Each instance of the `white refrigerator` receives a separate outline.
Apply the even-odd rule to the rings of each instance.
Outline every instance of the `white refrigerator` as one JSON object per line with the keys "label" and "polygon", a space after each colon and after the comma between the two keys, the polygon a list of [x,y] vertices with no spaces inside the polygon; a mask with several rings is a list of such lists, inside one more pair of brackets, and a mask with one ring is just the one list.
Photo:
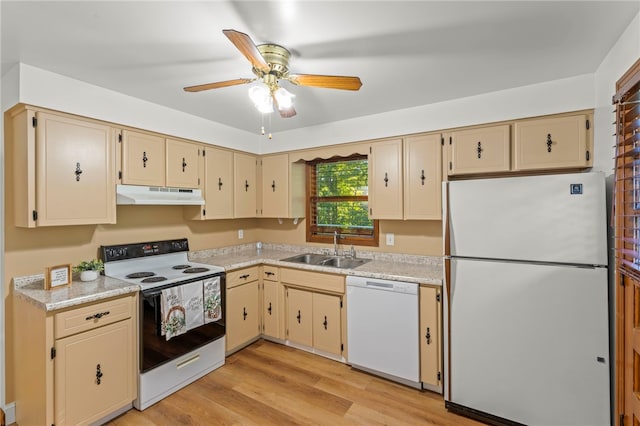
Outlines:
{"label": "white refrigerator", "polygon": [[448,409],[497,424],[503,420],[530,425],[610,425],[608,290],[605,182],[603,173],[573,173],[568,174],[452,181],[446,184],[445,246],[448,255],[445,261],[445,374],[445,404]]}

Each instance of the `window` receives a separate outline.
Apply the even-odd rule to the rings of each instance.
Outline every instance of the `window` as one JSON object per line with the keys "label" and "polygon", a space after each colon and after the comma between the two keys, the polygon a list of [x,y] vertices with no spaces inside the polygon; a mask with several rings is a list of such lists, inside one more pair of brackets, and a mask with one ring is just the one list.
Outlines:
{"label": "window", "polygon": [[378,222],[368,218],[368,160],[366,155],[356,155],[348,157],[341,157],[324,160],[315,160],[307,163],[307,227],[307,242],[317,242],[332,243],[335,231],[339,236],[339,244],[378,246]]}
{"label": "window", "polygon": [[619,273],[640,281],[640,60],[618,84],[618,91],[614,97],[614,102],[616,106],[616,132],[617,136],[616,151],[615,190],[616,228],[616,262]]}

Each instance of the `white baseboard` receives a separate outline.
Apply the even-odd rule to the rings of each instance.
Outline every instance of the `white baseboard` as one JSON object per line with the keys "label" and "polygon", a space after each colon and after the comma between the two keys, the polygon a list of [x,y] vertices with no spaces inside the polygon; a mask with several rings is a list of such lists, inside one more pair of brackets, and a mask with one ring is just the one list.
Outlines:
{"label": "white baseboard", "polygon": [[11,402],[13,403],[6,404],[3,408],[3,409],[5,413],[5,421],[6,425],[10,425],[16,422],[15,411],[15,402]]}

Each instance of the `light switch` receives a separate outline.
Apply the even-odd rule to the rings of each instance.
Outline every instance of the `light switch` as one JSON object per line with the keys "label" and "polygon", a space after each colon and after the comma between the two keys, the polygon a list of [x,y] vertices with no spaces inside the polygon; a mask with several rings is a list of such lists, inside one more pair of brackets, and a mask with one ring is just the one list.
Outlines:
{"label": "light switch", "polygon": [[386,236],[386,245],[389,246],[394,246],[395,240],[395,235],[392,233],[387,233]]}

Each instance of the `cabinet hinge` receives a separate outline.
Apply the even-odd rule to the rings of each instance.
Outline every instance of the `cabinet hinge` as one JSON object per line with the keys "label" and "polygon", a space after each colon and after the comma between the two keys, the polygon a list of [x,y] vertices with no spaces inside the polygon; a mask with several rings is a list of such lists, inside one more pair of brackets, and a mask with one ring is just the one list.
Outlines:
{"label": "cabinet hinge", "polygon": [[623,288],[625,285],[625,275],[621,275],[620,278],[620,284]]}
{"label": "cabinet hinge", "polygon": [[586,154],[586,161],[589,161],[590,159],[590,153],[587,149]]}
{"label": "cabinet hinge", "polygon": [[32,127],[35,127],[33,128],[37,127],[37,119],[36,117],[32,117]]}
{"label": "cabinet hinge", "polygon": [[369,148],[370,154],[372,153],[372,147]]}
{"label": "cabinet hinge", "polygon": [[441,301],[441,296],[442,295],[438,294],[436,296],[436,301],[439,302]]}
{"label": "cabinet hinge", "polygon": [[620,414],[619,417],[619,426],[624,426],[624,414]]}
{"label": "cabinet hinge", "polygon": [[341,352],[345,351],[344,350],[344,345],[345,344],[341,343]]}
{"label": "cabinet hinge", "polygon": [[122,140],[122,133],[119,133],[118,136],[118,142],[120,142],[121,144]]}
{"label": "cabinet hinge", "polygon": [[452,170],[452,163],[453,162],[449,161],[449,170]]}
{"label": "cabinet hinge", "polygon": [[588,118],[586,121],[586,129],[589,130],[590,128],[590,121]]}
{"label": "cabinet hinge", "polygon": [[202,212],[203,216],[206,216],[206,209],[203,209],[203,214]]}
{"label": "cabinet hinge", "polygon": [[56,351],[55,347],[52,347],[50,353],[50,358],[53,359],[56,357]]}
{"label": "cabinet hinge", "polygon": [[202,156],[205,157],[206,155],[206,151],[204,148],[202,151]]}
{"label": "cabinet hinge", "polygon": [[441,372],[438,372],[437,375],[437,380],[440,381],[441,381]]}
{"label": "cabinet hinge", "polygon": [[38,219],[38,215],[36,210],[33,210],[32,213],[32,217],[33,221],[37,221]]}
{"label": "cabinet hinge", "polygon": [[200,178],[198,178],[198,185],[200,185]]}
{"label": "cabinet hinge", "polygon": [[444,138],[445,137],[441,136],[441,145],[444,146],[445,142]]}
{"label": "cabinet hinge", "polygon": [[449,139],[449,143],[451,146],[452,142],[452,136],[450,136]]}
{"label": "cabinet hinge", "polygon": [[119,171],[118,174],[118,179],[121,180],[122,178],[122,171]]}
{"label": "cabinet hinge", "polygon": [[340,308],[343,308],[343,302],[344,301],[340,300]]}

